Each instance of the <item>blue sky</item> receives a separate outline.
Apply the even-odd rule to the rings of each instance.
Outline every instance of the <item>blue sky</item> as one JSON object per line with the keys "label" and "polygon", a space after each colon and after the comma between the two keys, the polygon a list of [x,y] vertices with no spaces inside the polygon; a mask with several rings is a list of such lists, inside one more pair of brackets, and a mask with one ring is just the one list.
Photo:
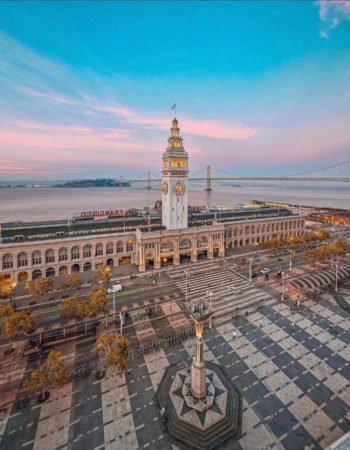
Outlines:
{"label": "blue sky", "polygon": [[350,2],[261,1],[205,2],[92,2],[0,2],[0,175],[1,179],[20,178],[60,178],[114,176],[121,174],[140,174],[150,169],[156,176],[160,169],[160,157],[165,148],[171,119],[170,107],[176,101],[178,118],[193,172],[209,164],[219,169],[239,174],[287,174],[319,167],[349,159],[350,133]]}

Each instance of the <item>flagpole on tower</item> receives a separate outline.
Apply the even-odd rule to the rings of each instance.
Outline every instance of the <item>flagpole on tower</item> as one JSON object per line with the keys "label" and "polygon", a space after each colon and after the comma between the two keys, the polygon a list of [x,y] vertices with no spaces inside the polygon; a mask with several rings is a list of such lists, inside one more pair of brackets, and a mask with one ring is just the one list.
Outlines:
{"label": "flagpole on tower", "polygon": [[176,117],[176,102],[171,108],[172,111],[174,111],[174,117]]}

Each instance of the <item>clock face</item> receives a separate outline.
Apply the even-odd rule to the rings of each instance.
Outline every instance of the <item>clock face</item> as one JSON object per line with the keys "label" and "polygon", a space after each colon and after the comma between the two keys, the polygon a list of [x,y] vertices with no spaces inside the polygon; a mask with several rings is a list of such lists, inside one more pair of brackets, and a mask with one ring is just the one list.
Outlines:
{"label": "clock face", "polygon": [[185,184],[181,182],[177,181],[173,187],[173,192],[177,195],[182,195],[185,191]]}
{"label": "clock face", "polygon": [[167,181],[164,181],[162,184],[162,190],[165,195],[168,193],[168,185]]}

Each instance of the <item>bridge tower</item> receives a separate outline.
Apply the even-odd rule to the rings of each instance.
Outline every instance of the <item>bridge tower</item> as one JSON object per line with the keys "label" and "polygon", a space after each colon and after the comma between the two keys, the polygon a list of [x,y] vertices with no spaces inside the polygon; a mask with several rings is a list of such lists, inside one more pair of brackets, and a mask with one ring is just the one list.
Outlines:
{"label": "bridge tower", "polygon": [[151,189],[151,173],[149,170],[147,173],[147,185],[146,189]]}
{"label": "bridge tower", "polygon": [[171,135],[168,139],[168,146],[162,157],[162,224],[168,229],[179,229],[188,227],[188,191],[187,187],[188,183],[188,155],[183,146],[183,140],[180,135],[180,131],[177,120],[175,117],[172,122]]}
{"label": "bridge tower", "polygon": [[207,169],[206,186],[205,191],[209,191],[208,192],[212,191],[211,182],[211,165],[210,167],[208,164]]}

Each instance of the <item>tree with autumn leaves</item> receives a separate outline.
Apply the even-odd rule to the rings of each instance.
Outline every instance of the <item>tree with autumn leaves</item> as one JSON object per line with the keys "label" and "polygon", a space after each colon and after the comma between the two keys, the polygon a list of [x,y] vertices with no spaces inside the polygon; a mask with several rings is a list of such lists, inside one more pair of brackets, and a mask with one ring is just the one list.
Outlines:
{"label": "tree with autumn leaves", "polygon": [[54,279],[50,277],[48,278],[39,278],[26,283],[25,286],[25,290],[27,294],[32,295],[33,299],[37,300],[41,297],[47,293],[52,291],[54,288]]}
{"label": "tree with autumn leaves", "polygon": [[49,353],[46,362],[41,365],[39,369],[33,371],[28,379],[24,383],[24,388],[35,392],[41,390],[41,393],[37,401],[45,401],[48,397],[47,389],[59,388],[61,387],[70,381],[70,376],[65,363],[62,357],[62,352],[54,350]]}
{"label": "tree with autumn leaves", "polygon": [[16,283],[10,278],[3,275],[0,275],[0,299],[6,299],[10,297],[12,295],[14,287],[16,286]]}
{"label": "tree with autumn leaves", "polygon": [[349,249],[349,244],[345,241],[340,240],[330,244],[325,244],[309,250],[306,253],[307,257],[314,261],[325,262],[328,260],[337,259],[339,255],[344,255]]}
{"label": "tree with autumn leaves", "polygon": [[[5,333],[7,337],[10,344],[17,334],[22,331],[28,333],[34,326],[34,322],[32,317],[31,312],[25,312],[23,311],[19,312],[15,311],[13,307],[9,305],[1,305],[0,310],[1,332]],[[9,352],[13,350],[10,348]]]}
{"label": "tree with autumn leaves", "polygon": [[99,377],[102,377],[105,371],[106,367],[110,365],[115,366],[120,374],[124,373],[127,367],[128,351],[129,346],[129,342],[127,338],[117,332],[112,333],[106,333],[102,335],[97,339],[92,351],[93,355],[98,355],[102,361],[101,371],[99,373]]}
{"label": "tree with autumn leaves", "polygon": [[86,297],[81,297],[79,290],[73,297],[62,300],[58,308],[58,311],[62,319],[63,318],[71,318],[75,317],[79,318],[88,317],[92,316],[100,312],[104,312],[109,301],[107,295],[105,287],[103,285],[95,284],[92,287],[90,294]]}
{"label": "tree with autumn leaves", "polygon": [[74,272],[67,276],[67,278],[60,284],[61,289],[65,292],[70,292],[71,290],[78,289],[82,286],[83,282],[78,272]]}
{"label": "tree with autumn leaves", "polygon": [[286,246],[295,247],[300,244],[303,244],[308,242],[312,242],[325,240],[330,237],[329,233],[324,230],[317,230],[310,233],[308,233],[302,236],[290,236],[286,238],[273,237],[265,242],[265,246],[270,249],[271,249],[274,254],[277,250]]}

